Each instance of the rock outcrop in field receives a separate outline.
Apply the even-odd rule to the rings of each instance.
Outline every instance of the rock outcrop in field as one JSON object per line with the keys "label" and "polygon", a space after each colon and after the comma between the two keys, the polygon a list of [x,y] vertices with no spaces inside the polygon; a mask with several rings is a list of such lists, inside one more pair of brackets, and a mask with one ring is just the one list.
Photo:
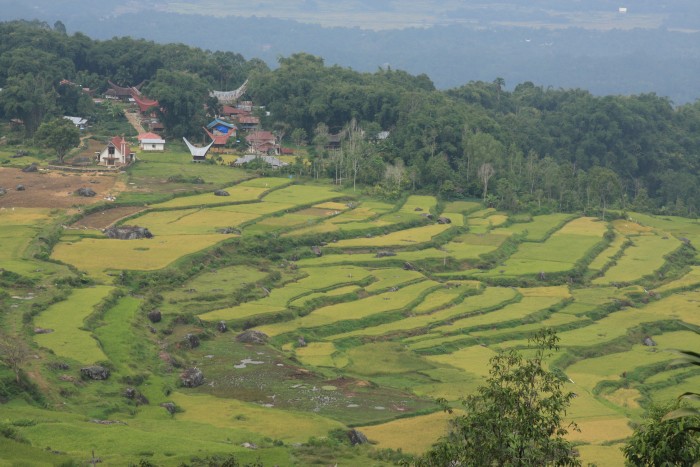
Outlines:
{"label": "rock outcrop in field", "polygon": [[113,239],[130,240],[145,238],[152,238],[153,234],[146,228],[135,226],[120,226],[118,227],[111,227],[104,230],[106,236]]}

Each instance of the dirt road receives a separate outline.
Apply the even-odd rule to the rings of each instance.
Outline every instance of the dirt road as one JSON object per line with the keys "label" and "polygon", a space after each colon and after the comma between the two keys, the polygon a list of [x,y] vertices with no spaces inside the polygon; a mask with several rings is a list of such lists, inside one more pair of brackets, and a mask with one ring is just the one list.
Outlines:
{"label": "dirt road", "polygon": [[124,113],[127,119],[137,132],[138,134],[145,133],[146,131],[141,124],[140,117],[138,112],[131,112],[129,108],[125,108]]}

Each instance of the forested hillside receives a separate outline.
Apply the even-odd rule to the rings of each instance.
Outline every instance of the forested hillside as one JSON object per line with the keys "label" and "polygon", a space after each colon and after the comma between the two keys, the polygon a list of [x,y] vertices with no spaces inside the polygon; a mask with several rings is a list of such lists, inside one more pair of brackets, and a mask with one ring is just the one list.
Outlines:
{"label": "forested hillside", "polygon": [[[280,59],[280,66],[272,71],[260,60],[247,60],[235,53],[205,51],[178,44],[162,45],[126,37],[97,42],[81,34],[67,35],[58,24],[53,28],[41,23],[12,22],[0,24],[0,111],[3,117],[24,119],[28,138],[46,116],[89,112],[90,105],[78,91],[58,85],[63,78],[97,90],[105,90],[108,79],[124,86],[147,82],[144,89],[155,98],[173,97],[184,104],[170,109],[169,136],[176,137],[196,132],[205,121],[205,110],[199,107],[210,89],[233,89],[249,78],[249,97],[268,112],[262,114],[264,124],[289,136],[295,131],[315,144],[313,173],[335,173],[336,177],[356,176],[357,181],[376,187],[378,193],[390,196],[404,188],[429,189],[445,197],[484,196],[492,206],[513,210],[526,209],[591,210],[609,206],[693,216],[700,206],[699,173],[700,139],[700,103],[674,107],[668,99],[653,94],[595,97],[585,90],[546,89],[529,82],[517,84],[512,92],[506,91],[503,80],[495,76],[493,82],[471,82],[445,92],[436,90],[427,75],[414,76],[398,70],[383,69],[367,74],[336,66],[325,66],[322,58],[301,53]],[[334,160],[323,150],[323,139],[344,129],[354,120],[370,137],[387,130],[390,136],[367,149],[357,163]]]}

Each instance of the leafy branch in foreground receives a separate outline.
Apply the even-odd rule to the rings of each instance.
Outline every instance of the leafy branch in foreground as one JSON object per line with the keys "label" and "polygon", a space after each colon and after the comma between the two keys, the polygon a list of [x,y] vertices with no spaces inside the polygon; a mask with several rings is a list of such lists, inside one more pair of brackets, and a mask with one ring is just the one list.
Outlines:
{"label": "leafy branch in foreground", "polygon": [[484,385],[479,388],[476,394],[468,396],[461,401],[466,413],[451,420],[451,432],[416,463],[420,466],[467,465],[482,466],[498,465],[505,466],[580,465],[577,455],[571,443],[564,438],[569,429],[578,430],[575,422],[567,423],[565,419],[566,410],[576,394],[564,391],[565,380],[559,372],[552,371],[545,367],[544,361],[557,347],[558,338],[553,330],[542,329],[529,342],[535,354],[529,358],[512,349],[492,357],[490,374]]}
{"label": "leafy branch in foreground", "polygon": [[634,433],[623,449],[625,457],[631,465],[670,466],[691,466],[700,459],[700,441],[697,430],[700,425],[700,417],[687,415],[668,419],[666,415],[672,409],[671,413],[684,410],[680,404],[679,400],[670,406],[652,405],[648,411],[646,420],[643,424],[636,428]]}
{"label": "leafy branch in foreground", "polygon": [[[683,417],[694,417],[698,420],[700,420],[700,410],[696,407],[677,407],[665,415],[662,420],[665,421]],[[681,357],[672,363],[673,365],[682,364],[688,364],[693,366],[700,367],[700,354],[694,351],[680,350],[675,351],[681,355]],[[700,402],[700,393],[687,392],[679,396],[679,399],[695,402]],[[690,329],[699,334],[700,333],[696,328],[692,327]],[[696,427],[700,425],[696,423]]]}

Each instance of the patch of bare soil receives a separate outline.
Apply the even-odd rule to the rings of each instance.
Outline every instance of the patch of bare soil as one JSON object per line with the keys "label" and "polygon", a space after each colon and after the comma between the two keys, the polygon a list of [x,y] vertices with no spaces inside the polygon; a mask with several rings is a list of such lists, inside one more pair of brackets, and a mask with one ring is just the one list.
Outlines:
{"label": "patch of bare soil", "polygon": [[131,206],[133,207],[124,207],[114,208],[88,215],[74,223],[71,227],[84,227],[90,229],[104,229],[110,226],[119,220],[143,210],[143,207]]}
{"label": "patch of bare soil", "polygon": [[[104,201],[105,197],[117,195],[120,187],[116,185],[117,180],[116,174],[88,173],[64,173],[56,171],[24,173],[20,169],[6,168],[0,168],[0,187],[6,190],[5,194],[0,197],[0,207],[10,208],[15,207],[68,208],[77,205],[89,205]],[[76,195],[75,191],[82,187],[88,187],[97,193],[94,197],[84,197]],[[16,190],[19,185],[23,186],[25,190]]]}

